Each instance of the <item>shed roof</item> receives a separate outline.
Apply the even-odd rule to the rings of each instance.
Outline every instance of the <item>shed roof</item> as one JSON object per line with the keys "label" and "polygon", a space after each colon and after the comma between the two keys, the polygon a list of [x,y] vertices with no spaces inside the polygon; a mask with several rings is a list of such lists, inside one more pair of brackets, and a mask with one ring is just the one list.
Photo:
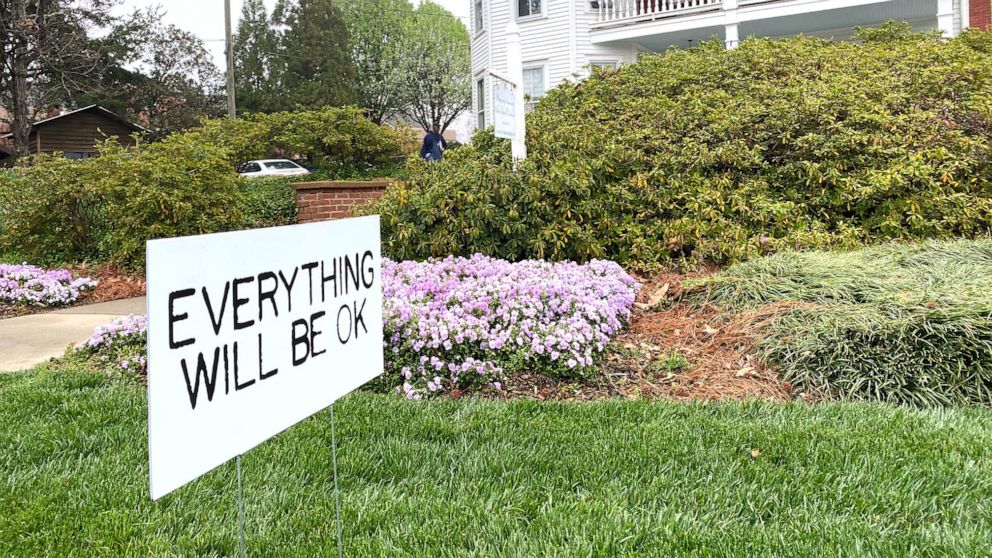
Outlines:
{"label": "shed roof", "polygon": [[[102,115],[117,121],[136,132],[146,132],[147,129],[131,122],[111,111],[101,106],[94,104],[35,122],[31,124],[32,129],[40,127],[51,123],[57,120],[84,112],[94,112]],[[0,139],[14,136],[12,132],[0,135]]]}

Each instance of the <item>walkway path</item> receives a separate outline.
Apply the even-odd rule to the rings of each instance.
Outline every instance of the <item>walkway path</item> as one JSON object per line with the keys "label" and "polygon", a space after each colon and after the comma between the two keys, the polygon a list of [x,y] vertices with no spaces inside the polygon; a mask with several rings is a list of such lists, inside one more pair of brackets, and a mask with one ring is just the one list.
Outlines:
{"label": "walkway path", "polygon": [[95,327],[119,317],[131,314],[144,314],[146,309],[144,296],[128,299],[74,307],[50,312],[0,320],[0,373],[26,369],[53,357],[62,355],[68,346],[85,340],[91,335]]}

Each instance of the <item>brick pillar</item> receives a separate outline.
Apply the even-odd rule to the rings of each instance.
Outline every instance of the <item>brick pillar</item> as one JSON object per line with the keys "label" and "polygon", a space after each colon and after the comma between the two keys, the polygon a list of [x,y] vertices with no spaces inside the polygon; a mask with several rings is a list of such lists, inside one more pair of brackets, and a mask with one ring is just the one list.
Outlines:
{"label": "brick pillar", "polygon": [[992,25],[992,0],[970,0],[969,5],[969,27],[988,31]]}
{"label": "brick pillar", "polygon": [[383,195],[391,181],[384,179],[367,181],[324,181],[299,183],[291,185],[296,192],[296,201],[299,223],[338,219],[352,216],[352,208],[374,201]]}

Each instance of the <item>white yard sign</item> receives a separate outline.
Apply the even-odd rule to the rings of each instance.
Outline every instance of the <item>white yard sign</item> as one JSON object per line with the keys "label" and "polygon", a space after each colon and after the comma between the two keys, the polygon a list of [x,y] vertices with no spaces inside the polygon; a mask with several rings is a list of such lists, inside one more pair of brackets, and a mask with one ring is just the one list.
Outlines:
{"label": "white yard sign", "polygon": [[380,233],[378,216],[238,232],[149,241],[147,253],[149,455],[151,496],[155,500],[331,404],[335,400],[383,372],[383,359]]}
{"label": "white yard sign", "polygon": [[494,86],[493,106],[494,114],[494,133],[497,137],[509,139],[516,139],[516,102],[514,90],[510,84],[497,81]]}

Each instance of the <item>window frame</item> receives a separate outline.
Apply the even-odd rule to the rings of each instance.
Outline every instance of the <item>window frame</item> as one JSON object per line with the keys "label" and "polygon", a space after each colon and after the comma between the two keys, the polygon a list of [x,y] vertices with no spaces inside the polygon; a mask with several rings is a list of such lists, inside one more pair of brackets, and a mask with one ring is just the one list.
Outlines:
{"label": "window frame", "polygon": [[[546,18],[547,16],[547,0],[538,0],[540,3],[540,11],[537,13],[533,13],[521,16],[519,12],[520,4],[520,0],[514,0],[513,5],[514,14],[516,21],[523,22]],[[529,2],[534,0],[525,0]]]}
{"label": "window frame", "polygon": [[474,27],[474,34],[477,36],[485,31],[484,4],[486,0],[473,0],[472,7],[473,12],[472,17],[473,15],[472,23]]}
{"label": "window frame", "polygon": [[486,87],[486,79],[485,74],[477,78],[475,83],[476,87],[476,128],[482,130],[486,129],[487,122],[485,113],[486,105],[485,93]]}
{"label": "window frame", "polygon": [[72,160],[82,160],[86,159],[95,158],[98,154],[97,152],[87,151],[65,151],[61,154],[67,159]]}
{"label": "window frame", "polygon": [[608,67],[614,71],[620,68],[621,63],[620,60],[614,59],[596,59],[588,61],[588,66],[591,68],[597,68],[602,69]]}
{"label": "window frame", "polygon": [[522,77],[528,71],[540,70],[541,74],[542,92],[540,96],[535,97],[531,96],[528,100],[528,93],[526,90],[526,81],[520,85],[523,89],[525,100],[525,111],[530,112],[540,99],[548,93],[548,74],[546,61],[539,62],[526,62],[522,65],[521,72]]}

